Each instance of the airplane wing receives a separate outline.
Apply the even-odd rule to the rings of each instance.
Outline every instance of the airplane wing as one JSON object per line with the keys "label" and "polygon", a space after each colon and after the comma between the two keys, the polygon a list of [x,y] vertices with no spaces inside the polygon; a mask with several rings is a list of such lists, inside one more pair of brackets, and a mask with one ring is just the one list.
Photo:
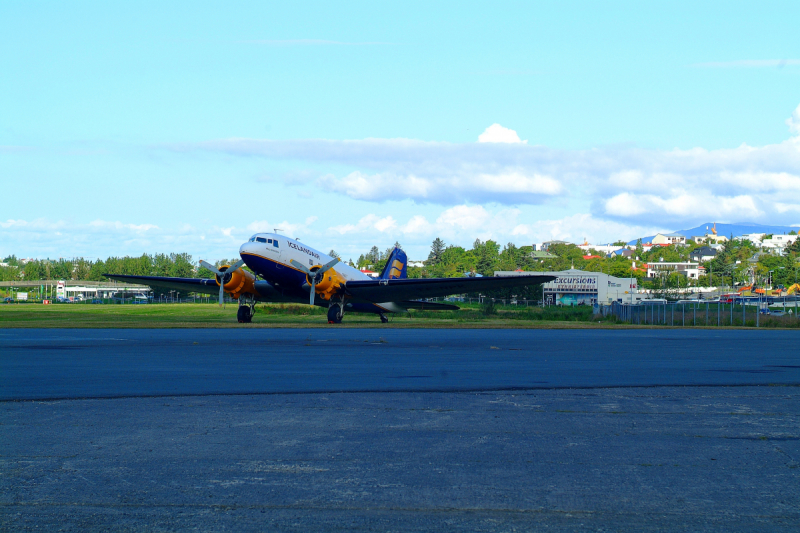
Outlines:
{"label": "airplane wing", "polygon": [[189,278],[146,276],[104,274],[105,277],[118,281],[129,283],[133,283],[188,293],[190,292],[214,295],[219,294],[219,286],[214,278],[208,279]]}
{"label": "airplane wing", "polygon": [[[195,293],[206,294],[215,296],[219,294],[219,286],[214,279],[144,276],[112,274],[103,274],[108,278],[128,283],[133,283],[162,289],[175,290],[185,293]],[[257,293],[253,295],[258,301],[269,302],[287,302],[291,303],[307,301],[308,295],[306,291],[288,291],[280,290],[264,280],[255,280],[254,287]]]}
{"label": "airplane wing", "polygon": [[525,275],[521,276],[468,278],[470,277],[453,278],[391,279],[347,281],[345,289],[351,296],[376,303],[411,300],[472,292],[477,292],[507,288],[536,285],[545,283],[554,280],[557,276],[547,275]]}

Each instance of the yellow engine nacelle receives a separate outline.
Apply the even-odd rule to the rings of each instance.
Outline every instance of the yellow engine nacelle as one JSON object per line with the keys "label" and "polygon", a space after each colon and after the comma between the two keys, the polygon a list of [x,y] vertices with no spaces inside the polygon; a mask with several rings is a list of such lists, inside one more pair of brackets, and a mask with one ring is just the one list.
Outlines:
{"label": "yellow engine nacelle", "polygon": [[[334,268],[331,268],[325,273],[323,279],[315,285],[315,293],[325,300],[329,300],[346,282],[344,278],[336,272]],[[318,265],[310,269],[315,273],[322,265]],[[310,276],[306,275],[307,283],[311,284]]]}
{"label": "yellow engine nacelle", "polygon": [[[240,268],[230,274],[230,280],[224,284],[224,289],[226,293],[229,293],[232,298],[237,299],[243,293],[256,294],[255,287],[255,276],[251,273]],[[216,276],[217,285],[220,285],[220,280],[219,276]],[[230,265],[224,265],[219,269],[226,268],[230,268]]]}

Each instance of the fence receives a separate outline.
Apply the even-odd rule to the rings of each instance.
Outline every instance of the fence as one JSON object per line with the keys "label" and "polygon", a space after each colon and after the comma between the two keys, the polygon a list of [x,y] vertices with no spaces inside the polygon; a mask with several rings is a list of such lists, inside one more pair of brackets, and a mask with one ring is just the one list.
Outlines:
{"label": "fence", "polygon": [[610,306],[601,306],[597,312],[605,316],[612,315],[622,322],[641,325],[692,326],[715,327],[729,326],[748,327],[776,326],[796,327],[800,326],[800,318],[797,313],[800,305],[797,298],[781,299],[782,308],[768,307],[768,302],[762,301],[723,303],[725,302],[707,302],[671,303],[662,304],[650,303],[628,304],[614,303]]}

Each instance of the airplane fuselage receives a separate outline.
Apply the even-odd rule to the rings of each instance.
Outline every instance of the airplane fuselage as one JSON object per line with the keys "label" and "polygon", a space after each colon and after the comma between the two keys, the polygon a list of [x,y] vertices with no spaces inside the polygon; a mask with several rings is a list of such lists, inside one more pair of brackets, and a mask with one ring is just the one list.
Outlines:
{"label": "airplane fuselage", "polygon": [[[293,260],[312,270],[330,262],[334,258],[286,236],[272,233],[259,233],[254,235],[245,243],[241,245],[239,252],[246,265],[256,274],[285,295],[296,295],[299,301],[307,300],[310,289],[306,273],[292,265]],[[405,309],[390,302],[378,304],[363,302],[348,302],[347,308],[354,311],[379,313],[388,312],[404,312]],[[334,268],[337,275],[345,281],[372,279],[357,269],[343,262],[338,262]],[[327,302],[317,297],[314,304],[327,306]]]}

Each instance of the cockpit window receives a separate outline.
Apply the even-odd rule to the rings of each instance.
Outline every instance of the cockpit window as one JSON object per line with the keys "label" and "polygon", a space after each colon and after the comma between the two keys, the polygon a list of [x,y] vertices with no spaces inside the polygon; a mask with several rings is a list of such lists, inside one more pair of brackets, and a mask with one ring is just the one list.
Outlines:
{"label": "cockpit window", "polygon": [[278,241],[279,240],[275,239],[273,241],[273,246],[277,248],[279,247]]}
{"label": "cockpit window", "polygon": [[248,242],[255,242],[256,238],[255,236],[254,236],[250,238]]}
{"label": "cockpit window", "polygon": [[257,236],[256,241],[261,243],[265,243],[268,241],[264,238],[262,237],[258,237]]}
{"label": "cockpit window", "polygon": [[272,239],[268,239],[268,244],[272,244],[273,242],[273,240]]}

